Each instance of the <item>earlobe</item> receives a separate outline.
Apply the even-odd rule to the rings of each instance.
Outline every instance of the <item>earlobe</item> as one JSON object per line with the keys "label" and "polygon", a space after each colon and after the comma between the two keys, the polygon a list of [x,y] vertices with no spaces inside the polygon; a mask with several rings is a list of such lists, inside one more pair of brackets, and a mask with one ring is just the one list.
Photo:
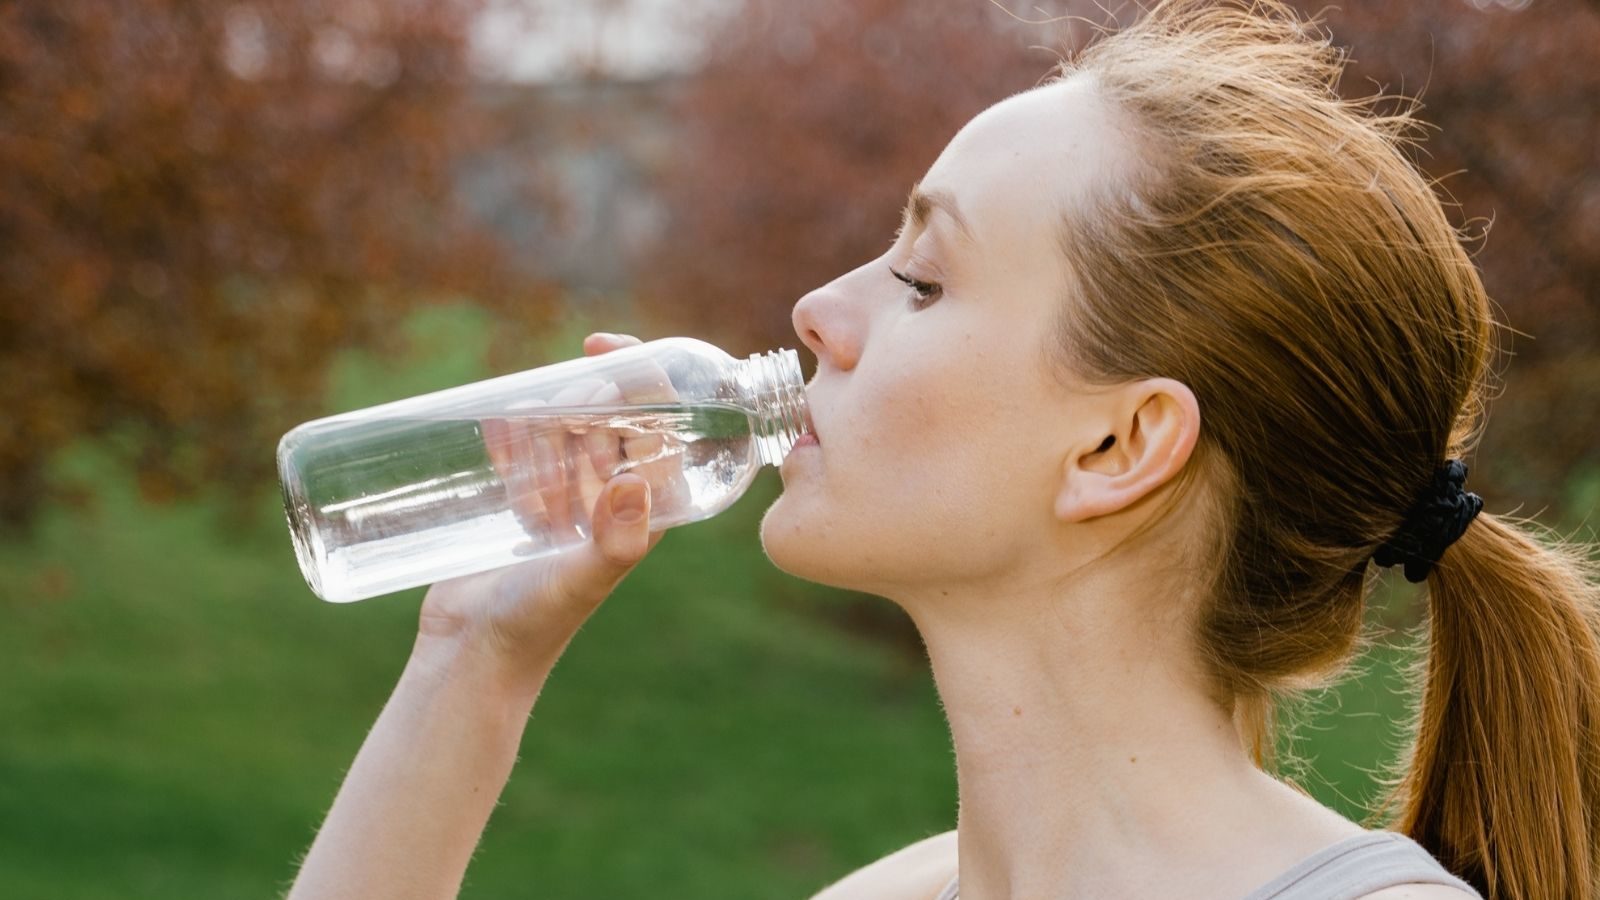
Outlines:
{"label": "earlobe", "polygon": [[1140,380],[1109,399],[1113,432],[1101,439],[1095,447],[1075,451],[1064,461],[1064,476],[1055,503],[1055,515],[1065,522],[1079,522],[1125,510],[1178,475],[1191,456],[1198,437],[1200,420],[1197,400],[1187,386],[1171,378]]}

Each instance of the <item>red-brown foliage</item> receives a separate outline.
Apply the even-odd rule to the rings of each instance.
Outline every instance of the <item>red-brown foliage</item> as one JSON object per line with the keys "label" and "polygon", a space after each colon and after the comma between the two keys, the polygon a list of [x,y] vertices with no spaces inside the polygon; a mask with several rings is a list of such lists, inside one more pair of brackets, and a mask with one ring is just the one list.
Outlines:
{"label": "red-brown foliage", "polygon": [[713,42],[714,56],[681,89],[679,119],[685,127],[673,166],[662,181],[673,219],[660,252],[638,288],[667,328],[713,336],[735,347],[796,346],[788,310],[803,293],[876,255],[892,236],[908,190],[965,120],[1000,98],[1033,86],[1058,58],[1050,49],[1026,50],[1044,32],[1020,25],[987,3],[928,4],[905,0],[833,0],[804,4],[752,0]]}
{"label": "red-brown foliage", "polygon": [[0,409],[0,522],[21,525],[46,501],[74,493],[44,479],[51,454],[79,438],[109,436],[137,468],[145,497],[159,501],[210,483],[237,487],[272,483],[275,440],[284,430],[319,410],[327,363],[340,347],[396,348],[394,324],[408,308],[457,291],[503,300],[525,316],[540,308],[537,286],[504,267],[500,250],[464,213],[454,181],[475,150],[493,142],[491,123],[468,100],[467,28],[481,3],[473,1],[334,4],[297,0],[226,4],[193,0],[18,0],[0,6]]}

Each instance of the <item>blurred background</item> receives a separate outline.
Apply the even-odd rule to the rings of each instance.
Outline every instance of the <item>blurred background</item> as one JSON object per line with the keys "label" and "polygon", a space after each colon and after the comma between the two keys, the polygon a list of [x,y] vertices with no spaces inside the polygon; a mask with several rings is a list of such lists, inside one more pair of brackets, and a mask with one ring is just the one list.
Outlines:
{"label": "blurred background", "polygon": [[[779,0],[11,0],[0,5],[0,783],[0,893],[16,898],[274,897],[285,886],[408,654],[421,588],[347,607],[319,603],[300,578],[279,504],[273,453],[280,435],[304,420],[576,356],[589,330],[704,337],[737,355],[798,343],[788,319],[796,298],[882,251],[908,189],[970,115],[1043,77],[1057,56],[1115,18],[1090,2]],[[780,484],[772,470],[727,514],[674,531],[583,630],[546,689],[463,896],[803,898],[848,870],[955,822],[953,758],[920,643],[906,618],[886,600],[814,587],[779,573],[762,556],[755,525]],[[1353,58],[1344,91],[1420,93],[1434,133],[1417,160],[1446,193],[1507,322],[1508,365],[1471,478],[1490,506],[1589,537],[1600,486],[1600,7],[1585,0],[1345,0],[1325,21]],[[1420,609],[1404,583],[1381,591],[1370,612],[1377,643],[1346,682],[1306,700],[1285,743],[1318,798],[1357,818],[1374,795],[1374,774],[1400,756],[1411,687],[1399,674]]]}

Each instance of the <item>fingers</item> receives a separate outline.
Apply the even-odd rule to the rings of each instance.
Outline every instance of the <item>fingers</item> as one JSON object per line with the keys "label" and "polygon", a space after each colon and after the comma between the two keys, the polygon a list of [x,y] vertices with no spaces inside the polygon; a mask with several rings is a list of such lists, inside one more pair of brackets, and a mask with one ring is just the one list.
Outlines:
{"label": "fingers", "polygon": [[[619,439],[614,429],[602,426],[595,426],[587,429],[582,437],[585,449],[589,456],[590,462],[597,477],[603,481],[614,476],[622,460]],[[619,388],[613,383],[607,383],[589,399],[590,405],[597,407],[617,406],[622,402],[622,395]]]}
{"label": "fingers", "polygon": [[[525,398],[504,416],[479,420],[488,459],[505,488],[507,500],[526,532],[539,544],[580,534],[580,526],[589,527],[588,512],[607,480],[619,470],[623,461],[620,438],[611,429],[595,426],[592,416],[557,413],[558,408],[616,405],[624,399],[614,383],[594,377],[564,386],[553,398]],[[593,356],[643,342],[634,336],[594,333],[584,340],[584,354]]]}
{"label": "fingers", "polygon": [[[588,445],[591,458],[602,478],[607,477],[615,470],[601,467],[622,465],[627,471],[644,476],[651,486],[658,513],[671,510],[685,487],[682,470],[681,446],[663,434],[661,416],[651,416],[641,420],[641,427],[619,429],[621,437],[608,440],[603,444],[598,438]],[[606,403],[639,406],[674,403],[680,398],[669,374],[655,360],[641,359],[614,373],[615,388],[606,392]],[[585,354],[595,355],[642,343],[637,337],[596,332],[584,339]],[[602,446],[610,448],[610,452],[601,453]]]}
{"label": "fingers", "polygon": [[622,335],[606,333],[592,333],[585,338],[583,345],[585,355],[596,355],[627,346],[637,345],[643,342],[639,338],[628,335]]}
{"label": "fingers", "polygon": [[[584,436],[584,445],[596,474],[603,481],[612,477],[622,461],[620,439],[614,430],[607,428],[590,428]],[[590,356],[599,355],[622,347],[639,345],[643,342],[637,337],[607,333],[592,333],[585,338],[583,345],[584,353]],[[589,404],[595,406],[614,406],[624,403],[625,399],[619,387],[613,383],[608,383],[589,399]]]}
{"label": "fingers", "polygon": [[547,420],[540,409],[548,404],[543,400],[531,399],[519,406],[518,412],[506,420],[506,446],[513,465],[511,478],[507,480],[508,487],[512,487],[512,503],[530,534],[539,536],[541,530],[554,526],[556,513],[550,509],[547,491],[550,470],[556,463],[555,455],[546,441],[537,440],[537,433]]}
{"label": "fingers", "polygon": [[559,540],[577,532],[587,515],[588,506],[582,499],[582,474],[578,464],[581,438],[572,431],[586,427],[589,419],[583,415],[557,411],[581,409],[604,384],[597,379],[582,379],[563,386],[546,404],[551,412],[530,421],[527,427],[540,497],[549,516],[553,535]]}
{"label": "fingers", "polygon": [[544,522],[541,504],[534,489],[532,471],[535,467],[526,439],[526,421],[511,417],[489,417],[479,421],[485,448],[491,464],[503,487],[507,504],[517,517],[524,530],[530,534],[537,534]]}
{"label": "fingers", "polygon": [[[617,386],[625,403],[633,406],[666,405],[678,400],[678,394],[667,372],[653,360],[641,360],[639,364],[618,375]],[[627,459],[636,463],[648,463],[658,460],[666,446],[664,437],[658,429],[641,428],[624,437],[622,443],[623,452]]]}
{"label": "fingers", "polygon": [[[537,543],[565,543],[593,529],[590,511],[609,481],[622,472],[641,476],[652,494],[653,509],[658,518],[682,506],[689,493],[683,470],[683,443],[672,436],[671,409],[612,420],[605,411],[606,407],[670,405],[680,398],[668,372],[652,358],[634,358],[603,365],[594,376],[563,385],[554,396],[519,401],[516,412],[503,421],[483,423],[491,461],[502,478],[522,526]],[[595,332],[583,341],[585,355],[596,356],[643,343],[636,337]]]}
{"label": "fingers", "polygon": [[[655,401],[664,402],[676,400],[678,396],[666,371],[652,360],[645,360],[621,373],[618,383],[624,402],[631,404],[641,404]],[[592,333],[585,338],[583,346],[586,355],[594,356],[625,347],[638,345],[643,342],[637,337],[605,333]]]}

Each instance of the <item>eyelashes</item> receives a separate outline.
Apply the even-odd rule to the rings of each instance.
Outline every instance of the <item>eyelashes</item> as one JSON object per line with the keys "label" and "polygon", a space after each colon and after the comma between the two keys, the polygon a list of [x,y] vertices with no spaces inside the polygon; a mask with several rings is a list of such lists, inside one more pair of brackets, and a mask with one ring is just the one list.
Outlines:
{"label": "eyelashes", "polygon": [[902,273],[896,271],[891,267],[890,272],[895,278],[910,287],[913,291],[912,300],[913,308],[920,309],[929,305],[942,295],[942,286],[936,283],[925,282],[914,279]]}

